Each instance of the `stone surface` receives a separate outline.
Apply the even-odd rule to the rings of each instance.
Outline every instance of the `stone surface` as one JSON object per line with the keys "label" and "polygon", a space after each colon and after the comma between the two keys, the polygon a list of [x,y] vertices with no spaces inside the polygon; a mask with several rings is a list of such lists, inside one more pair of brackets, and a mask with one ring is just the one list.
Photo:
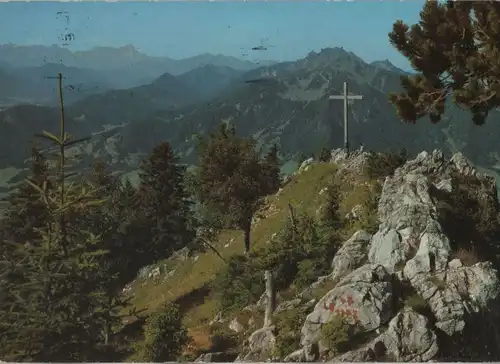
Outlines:
{"label": "stone surface", "polygon": [[370,234],[364,231],[357,231],[351,238],[347,240],[337,252],[332,262],[332,269],[331,278],[335,283],[343,277],[367,262],[367,254],[371,236]]}

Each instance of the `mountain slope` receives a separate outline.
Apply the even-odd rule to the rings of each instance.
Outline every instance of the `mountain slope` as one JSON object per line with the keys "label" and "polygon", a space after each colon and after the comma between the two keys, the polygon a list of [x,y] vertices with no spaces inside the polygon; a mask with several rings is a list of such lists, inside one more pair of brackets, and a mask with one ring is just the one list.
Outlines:
{"label": "mountain slope", "polygon": [[[169,124],[167,137],[182,150],[190,151],[191,134],[204,134],[222,119],[231,119],[240,133],[257,136],[264,143],[279,142],[282,151],[290,156],[300,151],[307,153],[316,152],[324,146],[341,146],[343,142],[343,106],[341,101],[329,101],[328,95],[342,93],[344,80],[348,81],[351,92],[363,95],[363,100],[355,102],[353,106],[350,127],[351,145],[355,148],[362,144],[369,148],[397,150],[404,147],[412,151],[435,146],[443,136],[439,129],[427,123],[416,125],[404,125],[399,122],[386,94],[387,90],[396,91],[399,87],[399,75],[378,67],[368,65],[356,56],[341,49],[327,49],[295,62],[282,63],[269,67],[260,68],[244,75],[244,79],[251,82],[234,86],[215,101],[180,111],[176,114],[168,113],[157,113],[155,120]],[[177,126],[177,133],[170,132]]]}
{"label": "mountain slope", "polygon": [[[78,133],[95,133],[88,147],[82,147],[81,151],[88,156],[97,155],[105,157],[122,170],[133,170],[141,155],[150,151],[159,141],[168,140],[187,163],[195,162],[193,136],[205,134],[223,119],[232,120],[239,134],[255,136],[263,147],[270,143],[278,143],[285,158],[289,159],[300,153],[310,154],[324,147],[333,148],[343,146],[343,103],[339,100],[328,100],[329,95],[343,93],[343,81],[348,81],[350,92],[364,96],[363,100],[355,101],[350,107],[350,142],[352,149],[363,145],[368,149],[397,151],[403,148],[412,153],[441,147],[447,154],[460,149],[476,163],[487,168],[500,161],[500,149],[496,140],[500,126],[492,120],[482,127],[471,125],[469,114],[451,106],[443,123],[434,126],[427,120],[421,120],[415,125],[401,124],[386,94],[400,90],[400,75],[376,64],[368,64],[355,55],[340,48],[331,48],[312,53],[303,59],[255,69],[240,75],[227,69],[207,66],[180,76],[164,75],[151,84],[132,89],[113,91],[83,99],[67,109],[67,118]],[[38,118],[35,108],[14,118],[16,123],[26,123],[34,127]],[[217,91],[213,98],[206,99],[207,90]],[[2,166],[11,166],[11,161],[3,161]],[[0,144],[0,152],[6,155],[6,150]],[[15,153],[22,154],[19,144]],[[498,118],[496,111],[490,118]],[[110,130],[105,125],[114,125]]]}
{"label": "mountain slope", "polygon": [[206,99],[215,96],[241,78],[243,72],[226,66],[216,66],[212,64],[207,64],[207,65],[197,68],[182,74],[177,78],[187,86],[196,91],[201,98]]}
{"label": "mountain slope", "polygon": [[57,82],[54,78],[58,73],[62,73],[64,77],[65,91],[65,101],[68,105],[89,95],[105,92],[113,87],[112,83],[107,80],[98,72],[91,70],[65,66],[60,64],[51,63],[47,63],[39,67],[17,68],[9,68],[3,72],[9,75],[11,79],[2,78],[2,96],[6,98],[18,98],[29,102],[50,105],[57,105],[58,101],[57,88]]}
{"label": "mountain slope", "polygon": [[408,72],[406,72],[403,70],[395,66],[387,59],[384,60],[371,62],[371,65],[379,67],[387,70],[393,72],[403,74],[408,74]]}
{"label": "mountain slope", "polygon": [[165,73],[150,84],[123,90],[113,90],[100,95],[93,95],[76,103],[69,109],[72,115],[90,120],[100,126],[108,124],[117,125],[127,122],[140,120],[150,114],[158,110],[170,109],[187,105],[198,100],[199,97],[195,89],[190,88],[174,76]]}

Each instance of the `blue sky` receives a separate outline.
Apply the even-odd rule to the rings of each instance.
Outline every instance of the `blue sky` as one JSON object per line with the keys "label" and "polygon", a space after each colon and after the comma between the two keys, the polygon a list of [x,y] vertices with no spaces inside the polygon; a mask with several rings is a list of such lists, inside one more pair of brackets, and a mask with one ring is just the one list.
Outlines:
{"label": "blue sky", "polygon": [[[351,2],[182,2],[117,2],[113,3],[97,2],[20,2],[0,3],[0,43],[12,43],[26,45],[38,44],[42,45],[63,44],[57,37],[64,32],[72,32],[76,36],[68,47],[73,50],[83,50],[98,46],[122,46],[131,44],[146,55],[167,56],[178,59],[204,53],[223,54],[251,60],[294,60],[325,47],[341,46],[368,61],[388,59],[397,66],[408,70],[408,63],[389,44],[387,34],[391,29],[394,21],[400,19],[412,24],[417,21],[424,2],[419,0],[404,1],[390,0],[382,1],[367,0]],[[262,44],[269,47],[267,51],[252,51],[251,48]],[[56,14],[61,11],[67,12],[68,18]]]}

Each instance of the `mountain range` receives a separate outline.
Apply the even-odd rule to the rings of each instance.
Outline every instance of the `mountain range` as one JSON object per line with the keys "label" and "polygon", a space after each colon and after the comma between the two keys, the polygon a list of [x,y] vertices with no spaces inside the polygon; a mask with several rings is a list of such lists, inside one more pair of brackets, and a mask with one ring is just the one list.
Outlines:
{"label": "mountain range", "polygon": [[[404,147],[410,154],[438,148],[449,154],[461,150],[479,166],[493,170],[500,159],[500,148],[495,136],[499,135],[498,112],[493,112],[485,126],[474,126],[469,114],[451,105],[443,121],[436,125],[423,118],[414,125],[401,123],[388,99],[388,93],[400,91],[400,76],[405,73],[387,61],[368,63],[357,56],[341,48],[328,48],[317,52],[312,52],[303,59],[257,67],[231,67],[226,64],[204,64],[180,74],[164,73],[149,83],[126,89],[106,90],[104,85],[101,91],[76,100],[66,108],[67,131],[79,137],[92,135],[92,140],[74,150],[87,165],[97,157],[106,160],[117,171],[126,175],[133,174],[143,156],[161,141],[168,139],[185,163],[195,163],[194,142],[196,136],[205,134],[222,120],[228,120],[234,124],[238,133],[256,138],[263,149],[271,143],[278,143],[284,161],[294,160],[300,153],[309,154],[317,152],[323,148],[334,148],[343,146],[343,105],[341,100],[329,100],[329,95],[342,93],[344,80],[348,82],[350,91],[364,97],[350,105],[350,143],[354,149],[362,145],[367,149],[397,151]],[[33,134],[42,130],[57,130],[59,111],[57,107],[30,105],[16,105],[0,112],[0,167],[11,172],[3,174],[4,189],[19,180]],[[119,52],[130,52],[134,62],[141,62],[145,59],[128,47]],[[89,55],[82,57],[81,65],[90,65],[93,58]],[[66,66],[76,74],[86,72],[84,67],[77,72],[71,63]],[[29,57],[23,66],[34,61]],[[5,60],[0,47],[0,60]],[[102,72],[109,66],[101,65]]]}
{"label": "mountain range", "polygon": [[0,105],[10,105],[22,102],[54,106],[59,101],[54,91],[57,86],[56,82],[47,77],[55,77],[59,73],[63,73],[65,77],[66,89],[66,102],[70,104],[92,94],[99,94],[111,89],[126,89],[151,83],[157,78],[166,73],[178,75],[207,66],[218,66],[236,71],[247,71],[265,65],[273,64],[273,61],[261,61],[260,64],[227,56],[206,54],[178,60],[166,57],[153,57],[142,54],[132,46],[127,46],[118,48],[106,47],[100,47],[85,51],[72,52],[65,48],[57,46],[20,46],[9,44],[0,46]]}

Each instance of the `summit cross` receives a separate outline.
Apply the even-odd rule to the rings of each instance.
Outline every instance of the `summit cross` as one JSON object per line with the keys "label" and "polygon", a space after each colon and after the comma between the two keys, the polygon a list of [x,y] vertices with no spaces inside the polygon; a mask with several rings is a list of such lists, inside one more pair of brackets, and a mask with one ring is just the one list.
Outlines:
{"label": "summit cross", "polygon": [[339,99],[343,99],[344,101],[344,148],[347,155],[349,154],[349,150],[348,127],[348,101],[351,100],[361,100],[363,97],[360,95],[349,95],[348,92],[348,86],[347,82],[344,82],[344,90],[343,95],[333,95],[329,96],[330,100],[334,99],[338,100]]}

